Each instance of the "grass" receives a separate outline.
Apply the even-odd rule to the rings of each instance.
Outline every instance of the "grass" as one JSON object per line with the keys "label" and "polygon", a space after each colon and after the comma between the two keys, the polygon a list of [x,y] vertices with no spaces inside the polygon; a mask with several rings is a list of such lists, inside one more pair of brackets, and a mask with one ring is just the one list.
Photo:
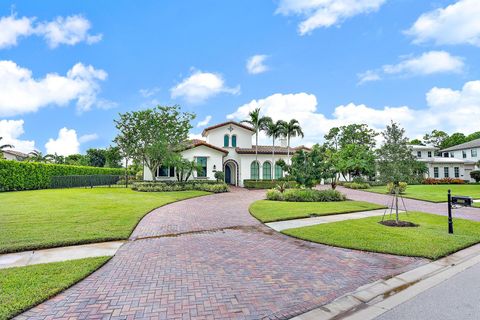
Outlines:
{"label": "grass", "polygon": [[[405,194],[403,194],[404,197],[409,198],[429,201],[434,202],[447,202],[447,197],[448,189],[451,189],[453,195],[457,195],[470,196],[475,199],[480,199],[480,184],[466,184],[460,185],[454,184],[456,185],[409,185],[406,190]],[[366,190],[369,191],[379,193],[386,193],[386,186],[376,186]]]}
{"label": "grass", "polygon": [[283,233],[298,238],[314,242],[345,248],[400,255],[422,257],[433,259],[437,259],[472,245],[480,241],[480,222],[476,222],[462,219],[454,219],[454,235],[448,234],[447,223],[447,217],[417,212],[411,212],[407,215],[401,213],[401,219],[413,222],[420,225],[419,227],[405,228],[383,226],[378,223],[382,217],[371,217],[358,219],[284,230]]}
{"label": "grass", "polygon": [[123,188],[96,188],[90,189],[76,188],[74,189],[63,189],[11,192],[0,193],[0,253],[10,252],[113,240],[127,239],[140,219],[147,213],[153,209],[169,203],[184,199],[209,194],[201,191],[157,192],[138,192]]}
{"label": "grass", "polygon": [[61,262],[52,263],[5,269],[0,269],[0,319],[8,319],[44,301],[74,284],[87,276],[108,261],[109,257],[99,257],[97,258],[90,258]]}
{"label": "grass", "polygon": [[294,202],[278,201],[260,200],[253,203],[250,207],[250,212],[254,217],[263,222],[270,222],[302,218],[307,218],[313,215],[320,216],[355,212],[386,208],[383,206],[361,201],[350,201],[328,202]]}

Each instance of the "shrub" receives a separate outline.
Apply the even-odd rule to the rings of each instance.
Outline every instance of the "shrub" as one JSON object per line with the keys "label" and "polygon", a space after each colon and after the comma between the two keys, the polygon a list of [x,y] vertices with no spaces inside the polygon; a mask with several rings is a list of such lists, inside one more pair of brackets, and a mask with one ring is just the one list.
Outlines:
{"label": "shrub", "polygon": [[[401,194],[405,193],[406,189],[408,185],[406,182],[399,182],[399,193]],[[390,183],[388,183],[386,187],[387,189],[387,193],[391,194],[395,194],[395,190],[394,185],[391,181]]]}
{"label": "shrub", "polygon": [[177,191],[196,190],[217,193],[228,192],[228,188],[227,184],[223,183],[219,183],[214,180],[212,184],[210,181],[205,181],[177,182],[175,181],[155,182],[136,182],[132,184],[132,190],[143,192],[164,192]]}
{"label": "shrub", "polygon": [[376,186],[385,186],[385,183],[384,183],[380,181],[368,181],[368,183],[371,187]]}
{"label": "shrub", "polygon": [[439,179],[431,178],[427,178],[422,181],[422,184],[464,184],[465,182],[466,181],[461,179],[455,178],[443,178]]}
{"label": "shrub", "polygon": [[286,183],[286,187],[289,188],[293,188],[297,186],[297,183],[294,181],[289,181],[285,180],[281,179],[283,180],[257,180],[259,181],[253,180],[244,180],[244,187],[250,189],[270,189],[274,188],[281,183]]}
{"label": "shrub", "polygon": [[30,162],[22,162],[7,160],[0,160],[0,191],[10,191],[29,190],[50,188],[52,184],[52,177],[57,176],[90,175],[115,175],[120,176],[124,174],[124,169],[120,168],[105,168],[81,166],[66,165],[50,164]]}
{"label": "shrub", "polygon": [[214,176],[217,181],[224,181],[225,179],[225,175],[223,171],[219,171],[215,172]]}
{"label": "shrub", "polygon": [[52,177],[51,188],[63,188],[84,187],[103,186],[110,185],[114,185],[118,183],[120,176],[116,175],[73,175],[69,176],[56,176]]}
{"label": "shrub", "polygon": [[368,183],[364,182],[363,183],[357,182],[345,182],[343,185],[344,187],[352,189],[366,189],[370,188],[370,185]]}
{"label": "shrub", "polygon": [[473,170],[475,171],[471,171],[470,174],[471,178],[473,178],[476,182],[480,182],[480,170]]}
{"label": "shrub", "polygon": [[304,189],[289,189],[282,193],[280,191],[272,189],[267,191],[267,200],[279,201],[300,202],[325,202],[342,201],[346,200],[344,195],[338,191],[334,190],[326,190]]}

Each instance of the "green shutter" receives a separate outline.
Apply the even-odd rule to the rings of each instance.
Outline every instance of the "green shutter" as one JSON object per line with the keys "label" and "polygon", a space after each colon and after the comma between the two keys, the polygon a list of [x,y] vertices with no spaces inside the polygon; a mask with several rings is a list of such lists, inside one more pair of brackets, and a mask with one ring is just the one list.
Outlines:
{"label": "green shutter", "polygon": [[271,166],[270,162],[264,162],[263,165],[263,180],[270,180],[272,179],[272,175]]}
{"label": "green shutter", "polygon": [[196,158],[197,164],[200,168],[198,168],[197,173],[197,177],[206,177],[207,175],[207,157],[198,157]]}
{"label": "green shutter", "polygon": [[281,167],[277,164],[275,166],[275,179],[278,179],[282,178],[283,175],[283,171]]}
{"label": "green shutter", "polygon": [[225,134],[227,135],[224,135],[224,147],[229,147],[229,135]]}
{"label": "green shutter", "polygon": [[237,145],[237,136],[235,135],[232,136],[232,140],[231,144],[232,142],[232,147],[236,147]]}
{"label": "green shutter", "polygon": [[251,179],[259,179],[259,166],[258,162],[254,161],[251,164],[251,169],[250,167],[251,173]]}

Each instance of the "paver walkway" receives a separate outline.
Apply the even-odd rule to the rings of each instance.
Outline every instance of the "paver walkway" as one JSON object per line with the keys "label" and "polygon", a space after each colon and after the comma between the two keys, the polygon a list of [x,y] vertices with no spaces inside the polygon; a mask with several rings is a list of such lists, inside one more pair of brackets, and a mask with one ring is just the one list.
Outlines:
{"label": "paver walkway", "polygon": [[181,201],[157,209],[144,218],[132,235],[132,240],[121,247],[117,253],[108,263],[81,282],[50,300],[20,315],[19,319],[237,319],[286,319],[324,304],[367,283],[412,269],[427,262],[423,259],[362,252],[331,247],[298,240],[278,233],[260,223],[248,214],[248,207],[253,201],[263,198],[265,191],[250,191],[236,189],[230,193],[213,195]]}
{"label": "paver walkway", "polygon": [[376,209],[378,210],[373,210],[350,213],[342,214],[330,215],[307,218],[298,219],[294,219],[276,222],[266,223],[267,226],[279,232],[283,230],[294,228],[309,226],[348,220],[365,218],[375,216],[382,216],[386,212],[388,218],[389,210],[387,213],[385,209]]}
{"label": "paver walkway", "polygon": [[[346,195],[348,199],[368,202],[390,206],[392,197],[388,195],[376,193],[345,188],[339,186],[337,189]],[[404,198],[405,204],[408,211],[418,211],[443,215],[447,215],[447,203],[436,203],[412,199]],[[453,217],[475,220],[476,221],[480,221],[480,208],[465,207],[452,210]],[[331,187],[323,185],[319,188],[329,188]]]}

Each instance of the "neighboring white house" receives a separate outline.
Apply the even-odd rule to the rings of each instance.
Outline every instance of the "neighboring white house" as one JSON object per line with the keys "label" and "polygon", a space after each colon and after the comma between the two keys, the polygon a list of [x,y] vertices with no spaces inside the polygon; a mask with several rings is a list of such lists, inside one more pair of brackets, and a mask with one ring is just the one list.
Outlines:
{"label": "neighboring white house", "polygon": [[28,156],[27,154],[18,151],[12,150],[2,150],[2,151],[4,159],[8,160],[21,161],[25,160]]}
{"label": "neighboring white house", "polygon": [[[195,160],[203,169],[193,173],[193,179],[200,180],[200,179],[215,180],[214,175],[216,171],[223,171],[225,174],[225,182],[237,186],[243,186],[243,181],[247,179],[263,179],[268,180],[283,177],[283,171],[278,165],[274,165],[279,159],[287,160],[287,148],[283,139],[280,143],[280,146],[275,146],[275,158],[272,157],[273,146],[258,146],[258,162],[255,162],[255,146],[252,142],[252,137],[256,133],[251,127],[233,121],[230,121],[206,128],[202,133],[205,140],[194,139],[190,141],[190,146],[185,150],[181,152],[182,156],[188,160]],[[156,172],[157,180],[175,180],[175,169],[163,167]],[[148,168],[144,166],[144,180],[153,180],[152,174]],[[294,148],[290,147],[290,157],[299,149],[309,150],[308,148],[302,146]]]}
{"label": "neighboring white house", "polygon": [[[454,155],[461,155],[463,149],[455,149],[463,145],[460,145],[440,151],[438,148],[432,146],[412,145],[412,152],[418,160],[425,163],[428,169],[427,177],[436,179],[449,178],[456,178],[473,182],[475,181],[470,176],[470,172],[475,169],[475,161],[471,158],[459,158]],[[478,141],[480,144],[480,139]]]}

